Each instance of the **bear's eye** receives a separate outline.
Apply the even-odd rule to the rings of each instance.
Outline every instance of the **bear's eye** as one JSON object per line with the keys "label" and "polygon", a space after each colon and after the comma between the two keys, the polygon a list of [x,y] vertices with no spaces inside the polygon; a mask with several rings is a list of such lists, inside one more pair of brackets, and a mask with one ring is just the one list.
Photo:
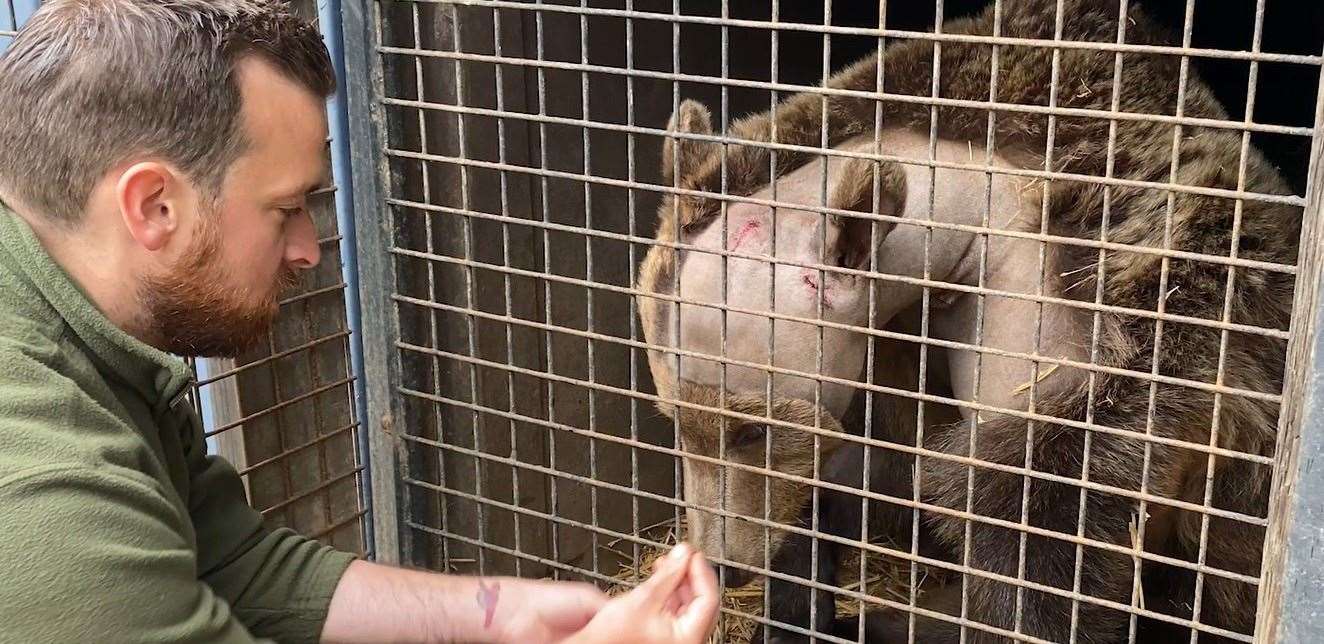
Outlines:
{"label": "bear's eye", "polygon": [[729,447],[742,447],[756,444],[762,442],[767,432],[767,426],[763,424],[744,424],[735,432],[729,437]]}

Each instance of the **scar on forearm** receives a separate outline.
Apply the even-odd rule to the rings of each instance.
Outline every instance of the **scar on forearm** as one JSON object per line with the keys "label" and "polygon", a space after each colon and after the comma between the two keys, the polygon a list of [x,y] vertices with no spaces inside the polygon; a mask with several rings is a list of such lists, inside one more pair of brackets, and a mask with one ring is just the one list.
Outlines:
{"label": "scar on forearm", "polygon": [[482,579],[478,579],[479,589],[475,596],[478,604],[484,611],[484,628],[490,627],[498,600],[500,590],[500,586],[499,582],[493,582],[490,587],[485,584]]}

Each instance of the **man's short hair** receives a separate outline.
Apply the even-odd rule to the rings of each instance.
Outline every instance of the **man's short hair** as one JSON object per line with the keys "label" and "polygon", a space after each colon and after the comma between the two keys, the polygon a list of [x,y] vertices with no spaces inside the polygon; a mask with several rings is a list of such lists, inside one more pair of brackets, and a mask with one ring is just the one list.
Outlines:
{"label": "man's short hair", "polygon": [[335,73],[326,48],[315,27],[295,16],[284,2],[261,0],[51,0],[34,15],[0,58],[0,192],[54,222],[75,225],[84,212],[91,189],[110,169],[135,157],[153,157],[173,164],[197,182],[207,196],[217,196],[229,165],[248,147],[241,121],[242,99],[236,75],[237,63],[249,56],[260,56],[286,76],[323,99],[336,91]]}

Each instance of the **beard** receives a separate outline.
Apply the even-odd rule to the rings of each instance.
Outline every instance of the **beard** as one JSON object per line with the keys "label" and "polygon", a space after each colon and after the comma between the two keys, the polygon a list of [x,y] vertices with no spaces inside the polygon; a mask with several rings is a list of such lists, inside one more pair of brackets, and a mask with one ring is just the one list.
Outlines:
{"label": "beard", "polygon": [[271,327],[278,312],[280,295],[297,284],[299,275],[284,263],[272,284],[263,289],[235,284],[220,260],[221,239],[212,215],[206,215],[197,235],[179,262],[163,275],[149,276],[143,280],[139,295],[146,317],[149,335],[161,350],[180,356],[234,358],[255,347]]}

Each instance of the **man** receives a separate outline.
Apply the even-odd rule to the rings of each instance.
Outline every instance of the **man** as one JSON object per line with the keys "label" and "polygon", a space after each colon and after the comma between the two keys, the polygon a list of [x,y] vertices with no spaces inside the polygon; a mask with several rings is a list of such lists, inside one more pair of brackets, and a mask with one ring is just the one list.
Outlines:
{"label": "man", "polygon": [[267,330],[281,289],[320,259],[305,197],[324,181],[325,99],[335,88],[333,70],[319,35],[280,6],[261,0],[53,0],[34,16],[0,59],[0,526],[0,642],[303,642],[436,641],[701,642],[712,625],[718,599],[712,572],[701,556],[680,547],[641,588],[610,602],[591,585],[501,578],[466,578],[399,569],[362,561],[285,530],[268,529],[245,500],[238,475],[226,462],[207,456],[200,423],[183,398],[191,376],[179,355],[236,355]]}

